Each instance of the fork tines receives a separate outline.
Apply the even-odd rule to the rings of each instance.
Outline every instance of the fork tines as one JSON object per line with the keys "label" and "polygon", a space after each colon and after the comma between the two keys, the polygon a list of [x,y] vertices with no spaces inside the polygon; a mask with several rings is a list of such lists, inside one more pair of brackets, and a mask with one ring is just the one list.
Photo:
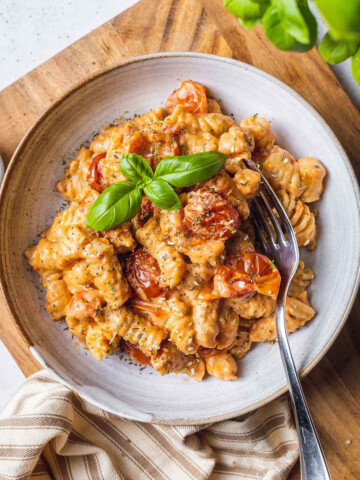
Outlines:
{"label": "fork tines", "polygon": [[264,176],[256,163],[251,160],[246,160],[245,162],[249,168],[258,172],[261,176],[260,194],[253,200],[251,208],[252,216],[252,221],[254,226],[267,254],[273,253],[273,249],[279,250],[281,246],[287,246],[291,243],[297,247],[295,234],[289,219],[283,207],[268,181]]}

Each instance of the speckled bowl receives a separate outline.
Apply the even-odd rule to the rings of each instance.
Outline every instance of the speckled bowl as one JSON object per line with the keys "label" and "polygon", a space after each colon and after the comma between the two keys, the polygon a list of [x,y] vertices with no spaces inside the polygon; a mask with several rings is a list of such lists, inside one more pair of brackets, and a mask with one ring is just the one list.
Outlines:
{"label": "speckled bowl", "polygon": [[326,191],[319,205],[319,240],[317,250],[304,258],[317,272],[310,290],[311,300],[318,314],[312,322],[291,336],[291,344],[296,362],[303,375],[309,372],[323,356],[337,336],[348,315],[358,284],[360,246],[358,186],[352,169],[343,149],[325,122],[300,96],[279,81],[256,69],[231,59],[199,54],[170,53],[138,58],[105,72],[100,73],[77,85],[54,104],[35,124],[18,147],[7,172],[1,194],[0,217],[0,275],[3,292],[11,314],[35,357],[61,381],[92,403],[121,416],[148,422],[181,424],[217,421],[250,411],[270,401],[287,389],[277,345],[257,344],[240,363],[239,380],[226,383],[210,378],[199,384],[180,375],[161,376],[150,368],[141,371],[116,355],[99,362],[72,340],[63,322],[52,322],[44,307],[44,297],[37,274],[29,270],[23,254],[26,247],[36,241],[38,233],[50,224],[56,212],[62,207],[63,201],[53,187],[64,171],[64,161],[72,158],[78,145],[88,141],[100,128],[125,112],[140,114],[163,103],[167,96],[179,83],[179,79],[192,79],[206,85],[214,98],[221,98],[223,110],[240,119],[257,112],[271,121],[279,144],[287,148],[297,157],[312,155],[320,159],[328,170]]}

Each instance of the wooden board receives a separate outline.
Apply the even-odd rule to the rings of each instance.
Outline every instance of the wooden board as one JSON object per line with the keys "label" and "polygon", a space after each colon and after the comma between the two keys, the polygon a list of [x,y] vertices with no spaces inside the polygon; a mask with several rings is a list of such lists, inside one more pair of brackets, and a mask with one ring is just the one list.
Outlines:
{"label": "wooden board", "polygon": [[[118,63],[130,57],[161,51],[198,51],[233,57],[253,65],[273,75],[289,85],[313,105],[329,124],[347,151],[356,171],[360,174],[360,115],[326,64],[315,49],[305,54],[279,52],[267,41],[260,26],[251,31],[244,30],[232,16],[222,7],[221,0],[144,0],[105,24],[31,72],[0,93],[0,153],[7,164],[21,138],[37,117],[60,95],[75,83],[90,74]],[[303,382],[306,395],[326,453],[334,480],[356,480],[360,477],[360,304],[358,299],[347,323],[335,344],[325,358]],[[7,313],[3,301],[0,297],[0,336],[26,376],[36,372],[40,367],[30,354]],[[291,479],[299,478],[298,467],[294,468]]]}

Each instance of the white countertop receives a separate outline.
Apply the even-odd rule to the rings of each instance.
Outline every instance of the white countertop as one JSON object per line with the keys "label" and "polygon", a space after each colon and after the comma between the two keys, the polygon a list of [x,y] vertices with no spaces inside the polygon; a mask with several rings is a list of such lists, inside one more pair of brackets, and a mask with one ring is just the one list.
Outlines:
{"label": "white countertop", "polygon": [[[135,3],[138,0],[62,0],[54,3],[47,0],[1,0],[0,5],[0,90],[4,88],[93,29],[99,26]],[[0,342],[0,411],[23,381],[24,377],[4,345]],[[356,105],[360,108],[360,88],[351,77],[350,62],[348,61],[333,68],[335,72],[345,89]],[[323,35],[326,29],[320,22],[319,37]]]}

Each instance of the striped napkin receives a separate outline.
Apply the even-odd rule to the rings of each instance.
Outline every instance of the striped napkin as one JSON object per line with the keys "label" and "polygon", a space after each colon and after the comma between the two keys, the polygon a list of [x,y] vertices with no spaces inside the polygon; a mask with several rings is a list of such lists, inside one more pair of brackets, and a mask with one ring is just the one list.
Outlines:
{"label": "striped napkin", "polygon": [[298,456],[297,436],[292,421],[287,398],[283,397],[250,414],[218,423],[200,426],[161,426],[131,421],[108,413],[83,400],[66,387],[58,382],[47,372],[41,371],[28,379],[7,406],[0,418],[0,479],[35,480],[203,480],[257,479],[270,480],[286,479]]}

